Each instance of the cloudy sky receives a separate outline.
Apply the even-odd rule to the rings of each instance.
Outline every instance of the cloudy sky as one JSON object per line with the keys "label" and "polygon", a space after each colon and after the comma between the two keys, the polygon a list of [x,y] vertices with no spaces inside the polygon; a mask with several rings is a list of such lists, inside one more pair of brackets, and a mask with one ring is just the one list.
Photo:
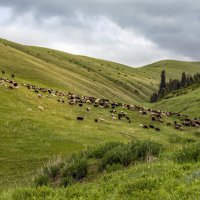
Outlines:
{"label": "cloudy sky", "polygon": [[119,62],[133,66],[139,66],[159,60],[166,59],[200,60],[200,0],[102,0],[6,0],[0,0],[0,37],[10,40],[29,45],[43,46],[57,49],[71,53],[91,56]]}

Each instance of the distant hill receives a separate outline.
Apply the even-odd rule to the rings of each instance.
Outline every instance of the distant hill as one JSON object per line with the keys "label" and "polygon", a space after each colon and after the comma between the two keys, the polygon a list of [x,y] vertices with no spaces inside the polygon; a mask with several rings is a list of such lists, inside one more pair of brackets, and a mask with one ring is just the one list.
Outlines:
{"label": "distant hill", "polygon": [[45,86],[52,87],[81,94],[109,98],[115,100],[127,102],[148,102],[151,94],[157,89],[160,77],[160,73],[162,69],[166,70],[167,77],[174,78],[179,78],[183,71],[193,74],[200,70],[200,62],[187,62],[167,60],[165,61],[161,61],[139,68],[134,68],[120,64],[103,60],[82,56],[74,55],[55,50],[40,47],[26,46],[2,39],[0,39],[0,67],[8,73],[14,73],[17,80],[23,80],[27,82],[39,84]]}

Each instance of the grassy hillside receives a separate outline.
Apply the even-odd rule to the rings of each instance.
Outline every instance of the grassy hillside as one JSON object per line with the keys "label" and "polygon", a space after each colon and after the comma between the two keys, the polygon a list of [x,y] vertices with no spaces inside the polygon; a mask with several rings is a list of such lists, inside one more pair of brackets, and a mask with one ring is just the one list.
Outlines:
{"label": "grassy hillside", "polygon": [[[65,157],[70,154],[107,141],[116,141],[127,142],[135,139],[144,140],[148,139],[162,144],[166,150],[166,155],[170,152],[180,148],[189,141],[196,142],[200,141],[198,129],[189,127],[181,131],[166,125],[168,122],[172,123],[176,119],[179,123],[179,118],[173,116],[169,117],[163,116],[164,123],[152,122],[150,116],[140,114],[137,110],[130,111],[123,107],[116,108],[117,112],[125,111],[130,118],[131,122],[130,125],[126,119],[118,120],[113,120],[109,109],[95,108],[89,104],[84,104],[82,108],[77,105],[69,105],[66,97],[62,98],[57,96],[45,95],[41,98],[32,90],[29,90],[21,85],[18,89],[13,89],[0,85],[0,108],[1,112],[0,123],[0,190],[11,188],[15,186],[27,185],[40,167],[47,161],[54,156],[61,155]],[[10,73],[15,74],[15,81],[34,84],[40,87],[44,87],[56,89],[66,92],[71,92],[84,95],[107,98],[125,103],[129,102],[133,104],[152,106],[167,111],[183,111],[184,115],[188,113],[191,117],[197,117],[199,112],[199,88],[179,96],[164,100],[156,104],[149,105],[148,102],[150,95],[158,86],[161,70],[165,68],[167,77],[174,78],[180,78],[181,73],[184,71],[188,74],[192,74],[198,72],[200,68],[200,63],[196,62],[166,61],[162,61],[140,68],[133,68],[116,63],[82,56],[73,55],[50,49],[45,48],[25,46],[1,39],[0,40],[0,68],[6,72],[4,76],[10,79]],[[95,191],[98,186],[103,187],[108,183],[107,187],[103,188],[102,194],[109,196],[109,188],[113,188],[117,184],[117,180],[123,176],[123,172],[119,172],[108,182],[109,175],[94,183],[94,185],[91,189],[91,195],[95,195]],[[152,129],[144,129],[140,127],[140,124],[152,125],[161,129],[159,133]],[[85,185],[80,185],[80,192],[76,193],[84,198],[86,194],[81,191],[87,189],[92,183],[88,183]],[[124,176],[128,178],[132,172],[136,177],[139,169],[130,168]],[[102,118],[106,121],[99,123],[95,123],[94,118]],[[67,190],[59,190],[58,195],[68,194]],[[76,116],[83,116],[85,121],[77,121]],[[127,181],[122,181],[118,186],[123,188]],[[91,112],[86,111],[87,106],[91,106]],[[141,170],[145,171],[147,166],[141,166]],[[123,191],[120,195],[116,193],[120,198],[124,195]],[[61,103],[56,100],[65,100],[65,103]],[[159,165],[155,164],[155,173]],[[44,111],[39,110],[39,106],[43,107]],[[180,166],[174,166],[178,171]],[[169,176],[174,172],[169,170]],[[162,164],[164,169],[166,164]]]}
{"label": "grassy hillside", "polygon": [[188,115],[194,117],[200,117],[200,86],[196,85],[183,89],[181,89],[172,93],[168,94],[164,99],[154,104],[147,104],[150,106],[154,108],[169,111],[173,111]]}
{"label": "grassy hillside", "polygon": [[180,165],[167,161],[165,162],[160,162],[140,165],[121,171],[108,174],[96,181],[85,183],[81,183],[67,188],[53,189],[48,187],[19,189],[16,191],[10,191],[2,194],[2,200],[26,200],[24,199],[32,200],[36,199],[39,200],[46,199],[50,200],[75,199],[79,200],[84,199],[91,200],[95,199],[100,200],[104,199],[125,200],[161,200],[159,199],[168,200],[178,200],[176,199],[186,200],[199,199],[200,195],[199,188],[200,184],[199,175],[199,164],[188,164]]}
{"label": "grassy hillside", "polygon": [[149,101],[149,98],[153,91],[157,88],[160,77],[160,73],[162,69],[165,69],[168,77],[175,78],[179,77],[183,71],[193,74],[200,70],[200,62],[197,62],[161,61],[141,68],[133,68],[123,65],[103,60],[69,54],[54,50],[45,48],[25,46],[11,42],[6,40],[0,39],[0,66],[8,73],[14,73],[19,80],[25,80],[26,82],[37,83],[44,86],[52,87],[84,95],[93,95],[99,97],[103,96],[110,99],[126,102],[142,102]]}

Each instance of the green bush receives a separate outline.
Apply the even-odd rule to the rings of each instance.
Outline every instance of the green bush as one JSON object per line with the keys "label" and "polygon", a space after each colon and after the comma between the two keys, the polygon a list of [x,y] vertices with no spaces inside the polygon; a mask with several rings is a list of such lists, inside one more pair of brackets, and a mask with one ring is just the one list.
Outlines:
{"label": "green bush", "polygon": [[131,144],[130,149],[131,147],[131,151],[134,156],[136,160],[145,160],[147,156],[147,155],[158,156],[160,153],[162,149],[162,145],[152,141],[133,141]]}
{"label": "green bush", "polygon": [[106,153],[103,157],[100,164],[100,168],[101,170],[105,169],[107,165],[120,164],[126,167],[131,163],[133,159],[132,160],[132,155],[130,150],[130,146],[127,144],[122,145],[118,146],[111,150]]}
{"label": "green bush", "polygon": [[35,183],[36,187],[42,186],[46,186],[50,184],[51,182],[49,176],[45,174],[39,174],[34,180],[34,185]]}
{"label": "green bush", "polygon": [[160,154],[161,149],[161,145],[154,142],[148,141],[135,141],[125,144],[126,143],[113,142],[107,143],[91,150],[86,152],[82,152],[78,154],[74,154],[64,160],[59,159],[55,161],[49,163],[43,168],[39,174],[35,179],[34,182],[36,186],[43,186],[47,185],[55,187],[56,186],[66,186],[70,185],[75,182],[77,182],[87,177],[90,171],[90,176],[94,171],[94,167],[96,171],[94,175],[100,171],[100,172],[104,170],[109,171],[114,171],[128,166],[136,161],[144,161],[148,155],[156,156]]}
{"label": "green bush", "polygon": [[182,144],[192,143],[196,142],[196,140],[192,138],[183,138],[179,136],[173,135],[175,136],[173,136],[169,138],[169,142],[173,143],[177,143]]}
{"label": "green bush", "polygon": [[184,147],[179,151],[175,153],[174,157],[176,161],[181,163],[184,162],[195,162],[200,161],[200,144],[191,144],[193,145],[189,145]]}
{"label": "green bush", "polygon": [[69,163],[68,162],[64,168],[63,168],[61,176],[64,177],[71,177],[77,181],[78,181],[86,177],[88,172],[88,161],[85,159],[75,159],[73,162]]}
{"label": "green bush", "polygon": [[194,132],[195,136],[200,137],[200,129],[196,130],[198,131],[195,131],[195,134]]}
{"label": "green bush", "polygon": [[87,154],[88,158],[94,158],[98,159],[103,157],[106,153],[112,149],[113,149],[118,146],[122,145],[122,143],[118,142],[110,142],[108,143],[103,144],[105,145],[100,145],[96,148],[92,149],[88,149]]}

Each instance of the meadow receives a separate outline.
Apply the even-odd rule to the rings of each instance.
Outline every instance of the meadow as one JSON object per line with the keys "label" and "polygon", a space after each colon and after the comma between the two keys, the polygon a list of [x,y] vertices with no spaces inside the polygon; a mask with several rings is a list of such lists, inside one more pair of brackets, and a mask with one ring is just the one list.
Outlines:
{"label": "meadow", "polygon": [[[179,121],[178,117],[164,117],[164,124],[154,122],[155,126],[161,129],[160,133],[150,129],[142,129],[139,124],[153,124],[149,116],[142,115],[137,111],[132,111],[122,107],[116,108],[116,112],[125,111],[131,120],[130,125],[126,119],[118,120],[113,120],[109,109],[95,108],[91,105],[91,112],[87,111],[88,104],[81,107],[77,105],[69,105],[67,99],[45,95],[41,98],[34,92],[20,85],[18,89],[11,90],[7,87],[0,85],[0,109],[1,113],[0,122],[0,188],[1,194],[0,199],[64,199],[112,199],[155,199],[159,197],[163,199],[194,199],[194,195],[200,195],[198,191],[199,183],[198,173],[199,163],[188,163],[180,164],[172,160],[171,155],[191,143],[200,143],[200,133],[198,128],[187,127],[182,131],[176,129],[172,126],[166,126],[167,122]],[[173,111],[188,114],[191,118],[198,117],[200,109],[199,102],[200,95],[199,87],[189,88],[183,91],[179,91],[171,97],[162,100],[155,104],[148,104],[150,95],[158,88],[161,70],[165,69],[168,78],[179,78],[183,71],[193,74],[200,70],[200,62],[162,61],[140,68],[133,68],[116,63],[88,57],[73,55],[46,48],[25,46],[1,39],[0,44],[0,67],[6,72],[3,76],[11,79],[10,74],[15,74],[15,81],[34,84],[41,87],[53,88],[65,92],[71,92],[82,95],[94,96],[100,98],[106,98],[124,103],[129,103],[169,111]],[[70,155],[107,142],[112,141],[127,143],[133,140],[147,140],[156,142],[164,146],[165,151],[155,162],[132,165],[127,168],[104,173],[91,180],[85,180],[69,187],[53,189],[47,186],[36,188],[32,186],[32,180],[43,165],[54,157],[60,156],[64,158]],[[95,118],[104,118],[105,122],[97,123],[93,122]],[[77,116],[84,116],[84,121],[76,121]],[[38,106],[42,106],[44,111],[39,110]],[[58,99],[66,100],[61,104]]]}

